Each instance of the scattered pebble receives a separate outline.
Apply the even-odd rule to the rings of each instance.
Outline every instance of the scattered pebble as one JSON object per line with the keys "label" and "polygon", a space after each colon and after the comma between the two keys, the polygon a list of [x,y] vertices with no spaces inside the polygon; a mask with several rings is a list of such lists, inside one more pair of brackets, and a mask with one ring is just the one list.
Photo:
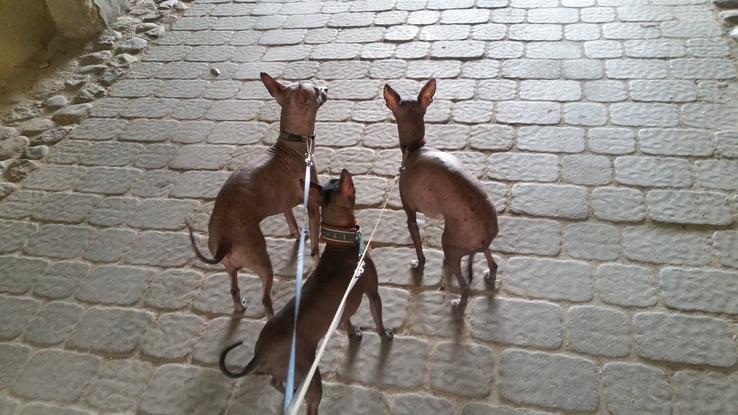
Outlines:
{"label": "scattered pebble", "polygon": [[36,135],[42,132],[54,127],[54,123],[50,119],[38,117],[23,122],[18,125],[18,128],[23,135],[30,136]]}
{"label": "scattered pebble", "polygon": [[46,104],[48,108],[53,110],[64,107],[68,105],[68,101],[66,97],[62,95],[56,95],[47,99]]}
{"label": "scattered pebble", "polygon": [[156,28],[160,26],[154,23],[140,23],[136,28],[136,32],[138,33],[142,32],[146,32]]}
{"label": "scattered pebble", "polygon": [[220,70],[214,67],[212,67],[211,70],[210,70],[213,75],[218,76],[220,75]]}
{"label": "scattered pebble", "polygon": [[16,128],[3,126],[0,125],[0,141],[5,140],[5,139],[18,136],[20,133]]}
{"label": "scattered pebble", "polygon": [[69,88],[73,89],[77,88],[83,84],[87,81],[87,77],[82,77],[80,78],[75,78],[69,79],[65,81],[65,86]]}
{"label": "scattered pebble", "polygon": [[78,94],[75,98],[75,102],[88,102],[92,101],[96,98],[103,96],[105,94],[106,90],[102,87],[96,84],[88,84],[81,88]]}
{"label": "scattered pebble", "polygon": [[106,65],[96,64],[98,65],[91,65],[83,66],[79,68],[79,72],[85,74],[93,74],[98,75],[104,72],[107,67]]}
{"label": "scattered pebble", "polygon": [[123,75],[123,70],[117,67],[113,67],[107,69],[101,76],[99,80],[102,85],[108,86],[112,85],[113,82]]}
{"label": "scattered pebble", "polygon": [[49,150],[48,146],[44,145],[38,145],[40,146],[27,147],[25,150],[24,156],[26,159],[37,160],[44,158],[48,154]]}
{"label": "scattered pebble", "polygon": [[7,122],[18,122],[27,120],[37,116],[41,113],[33,104],[26,102],[14,107],[11,112],[7,117]]}
{"label": "scattered pebble", "polygon": [[55,113],[52,117],[54,121],[62,125],[66,125],[76,123],[89,113],[92,109],[92,105],[88,103],[81,104],[71,105],[60,110]]}
{"label": "scattered pebble", "polygon": [[161,26],[157,26],[157,27],[145,32],[145,34],[153,38],[157,38],[161,37],[165,33],[165,29]]}
{"label": "scattered pebble", "polygon": [[32,146],[45,145],[51,145],[55,144],[63,139],[69,132],[69,128],[53,128],[43,132],[39,135],[30,139],[30,143]]}
{"label": "scattered pebble", "polygon": [[17,182],[22,180],[29,176],[37,167],[33,161],[25,159],[16,159],[11,162],[6,169],[5,173],[5,177],[11,182]]}
{"label": "scattered pebble", "polygon": [[138,37],[133,37],[120,42],[116,48],[116,53],[126,53],[137,54],[139,53],[148,46],[148,41],[142,38]]}
{"label": "scattered pebble", "polygon": [[116,56],[116,62],[121,65],[129,65],[139,60],[138,59],[138,58],[130,54],[126,53],[123,53]]}
{"label": "scattered pebble", "polygon": [[108,50],[99,51],[81,56],[78,60],[81,65],[95,65],[103,63],[111,59],[112,55],[112,52]]}
{"label": "scattered pebble", "polygon": [[6,139],[0,142],[0,161],[5,160],[16,158],[23,154],[24,150],[28,146],[29,142],[28,138],[21,136],[17,136],[12,138]]}

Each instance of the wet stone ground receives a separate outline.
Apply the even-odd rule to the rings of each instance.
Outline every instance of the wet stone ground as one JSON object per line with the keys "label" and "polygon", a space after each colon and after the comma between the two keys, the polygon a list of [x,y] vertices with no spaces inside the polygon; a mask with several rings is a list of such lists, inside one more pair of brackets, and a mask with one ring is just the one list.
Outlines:
{"label": "wet stone ground", "polygon": [[[323,180],[347,167],[356,177],[361,227],[370,228],[400,161],[395,129],[379,92],[386,81],[403,94],[414,94],[428,77],[438,78],[438,93],[427,115],[427,142],[456,155],[481,180],[500,213],[500,234],[492,248],[502,267],[497,290],[484,284],[482,258],[478,255],[473,297],[463,316],[451,311],[455,293],[438,291],[442,277],[439,221],[426,221],[421,228],[428,259],[424,278],[415,278],[408,268],[413,253],[397,191],[393,194],[371,251],[379,271],[386,324],[398,333],[389,347],[369,330],[360,345],[351,345],[340,332],[322,363],[324,378],[323,414],[727,414],[738,414],[738,234],[736,220],[738,180],[738,112],[735,46],[719,23],[718,9],[704,0],[385,0],[346,2],[256,2],[197,0],[92,107],[89,114],[0,204],[0,414],[278,414],[280,396],[261,375],[230,381],[216,369],[219,350],[238,339],[246,342],[238,354],[244,363],[264,321],[259,280],[246,271],[239,280],[250,305],[243,319],[232,321],[227,279],[220,266],[209,268],[194,259],[184,226],[189,221],[205,232],[214,196],[231,170],[275,141],[279,110],[257,78],[262,70],[281,80],[315,80],[328,86],[330,99],[319,112],[317,161]],[[277,277],[273,294],[279,307],[291,297],[295,247],[281,216],[263,222]],[[356,322],[373,327],[365,303]]]}

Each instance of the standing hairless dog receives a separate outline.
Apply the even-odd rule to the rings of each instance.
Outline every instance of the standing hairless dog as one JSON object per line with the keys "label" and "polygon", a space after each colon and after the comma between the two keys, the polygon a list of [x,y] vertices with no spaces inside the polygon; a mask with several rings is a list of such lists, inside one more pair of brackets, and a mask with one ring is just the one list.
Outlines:
{"label": "standing hairless dog", "polygon": [[[317,345],[329,328],[343,296],[351,280],[359,259],[361,246],[354,214],[355,191],[351,175],[344,169],[339,179],[331,179],[325,186],[311,185],[311,198],[319,199],[322,213],[321,235],[327,244],[316,268],[303,287],[297,326],[295,370],[295,381],[298,386],[307,374],[314,359]],[[283,394],[286,380],[294,322],[295,302],[294,297],[287,305],[265,324],[254,347],[254,357],[239,373],[233,373],[226,368],[226,360],[228,352],[242,343],[236,343],[223,351],[220,357],[220,368],[227,376],[235,378],[244,376],[257,368],[264,370],[272,376],[271,384]],[[382,319],[381,300],[378,291],[378,281],[376,269],[368,253],[365,257],[365,270],[351,291],[346,301],[341,321],[351,340],[361,339],[361,330],[350,323],[350,317],[358,310],[364,293],[369,299],[371,312],[378,332],[382,338],[388,340],[394,336],[391,330],[385,330]],[[307,414],[317,415],[322,393],[321,376],[317,370],[306,392]]]}
{"label": "standing hairless dog", "polygon": [[[398,93],[387,84],[384,88],[384,97],[387,106],[396,118],[403,161],[400,175],[399,186],[402,203],[407,216],[407,223],[417,255],[417,269],[422,272],[425,262],[416,217],[418,211],[431,218],[444,218],[445,224],[442,239],[444,262],[455,276],[462,291],[460,299],[453,302],[462,310],[466,305],[469,294],[469,286],[462,276],[461,261],[463,256],[481,251],[485,254],[489,269],[489,278],[494,282],[497,266],[488,247],[498,232],[497,214],[495,208],[479,182],[454,156],[427,146],[425,140],[424,116],[428,107],[431,103],[436,90],[436,81],[432,78],[421,90],[417,99],[402,99]],[[473,258],[469,258],[469,282],[472,278],[472,266]]]}
{"label": "standing hairless dog", "polygon": [[[194,250],[199,259],[210,264],[223,263],[230,278],[231,292],[236,314],[244,312],[246,304],[240,295],[236,273],[244,266],[256,272],[263,284],[262,301],[268,316],[274,315],[270,292],[273,280],[273,268],[266,249],[266,242],[259,226],[260,222],[268,216],[283,213],[293,237],[300,236],[292,208],[303,201],[303,191],[298,182],[304,178],[306,153],[314,138],[315,121],[318,109],[327,100],[327,89],[317,87],[307,83],[296,83],[284,86],[265,73],[261,73],[261,79],[269,92],[281,107],[280,134],[275,144],[269,148],[265,154],[255,158],[231,174],[217,195],[209,224],[209,249],[214,258],[208,258],[199,252],[190,227],[190,236]],[[319,251],[318,231],[319,213],[316,206],[309,209],[312,244],[311,255],[316,256]],[[311,170],[311,181],[317,184],[317,174],[314,165]]]}

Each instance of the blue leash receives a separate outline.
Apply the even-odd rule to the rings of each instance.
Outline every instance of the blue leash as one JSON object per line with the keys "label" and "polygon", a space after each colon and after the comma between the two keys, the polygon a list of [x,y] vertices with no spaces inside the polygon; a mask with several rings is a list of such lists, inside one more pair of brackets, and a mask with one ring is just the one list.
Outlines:
{"label": "blue leash", "polygon": [[[302,283],[304,260],[304,255],[305,239],[308,229],[307,219],[305,219],[301,230],[297,259],[295,283],[295,306],[293,330],[285,391],[284,402],[283,407],[286,414],[293,399],[295,376],[296,346],[297,326],[300,304]],[[308,204],[311,168],[313,164],[309,153],[306,158],[306,167],[304,185],[303,205],[306,212]]]}

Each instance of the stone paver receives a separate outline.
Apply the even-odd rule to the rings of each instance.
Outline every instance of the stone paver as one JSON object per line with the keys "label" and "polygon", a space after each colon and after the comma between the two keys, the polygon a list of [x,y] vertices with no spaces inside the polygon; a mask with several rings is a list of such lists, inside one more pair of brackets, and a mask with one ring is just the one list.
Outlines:
{"label": "stone paver", "polygon": [[[456,282],[443,292],[442,220],[419,218],[426,262],[423,276],[410,269],[415,257],[397,189],[392,194],[371,254],[378,270],[385,325],[395,330],[395,340],[383,343],[376,334],[366,300],[352,320],[365,330],[362,343],[352,343],[339,332],[322,363],[324,414],[545,415],[555,413],[660,414],[736,414],[738,359],[736,344],[738,305],[738,114],[736,78],[736,43],[724,34],[711,0],[428,0],[286,1],[192,0],[157,40],[135,30],[139,20],[156,20],[155,5],[181,7],[176,1],[137,1],[145,11],[117,26],[127,36],[145,37],[150,46],[120,69],[120,78],[102,90],[87,86],[83,90],[108,96],[57,110],[51,121],[34,115],[0,132],[0,140],[21,135],[34,145],[49,145],[49,153],[24,180],[0,187],[0,414],[23,415],[117,413],[166,414],[280,414],[281,395],[258,373],[233,382],[217,371],[219,351],[236,340],[245,341],[231,356],[234,366],[247,363],[264,321],[260,280],[246,268],[238,279],[249,306],[244,316],[232,320],[228,278],[221,265],[207,266],[194,259],[186,225],[204,233],[218,191],[232,169],[260,154],[276,140],[280,109],[258,79],[263,70],[281,81],[312,81],[329,87],[329,101],[318,111],[316,163],[323,183],[346,167],[355,177],[359,224],[371,230],[401,160],[396,126],[381,97],[385,81],[410,98],[430,76],[438,79],[437,93],[425,116],[427,143],[459,157],[498,207],[499,233],[491,247],[500,267],[495,288],[483,280],[484,255],[476,255],[472,295],[464,312],[451,308]],[[293,295],[294,243],[280,214],[261,223],[276,274],[272,295],[278,308]],[[113,43],[108,51],[82,57],[89,72],[107,53],[124,62]],[[0,175],[10,168],[1,160]]]}

